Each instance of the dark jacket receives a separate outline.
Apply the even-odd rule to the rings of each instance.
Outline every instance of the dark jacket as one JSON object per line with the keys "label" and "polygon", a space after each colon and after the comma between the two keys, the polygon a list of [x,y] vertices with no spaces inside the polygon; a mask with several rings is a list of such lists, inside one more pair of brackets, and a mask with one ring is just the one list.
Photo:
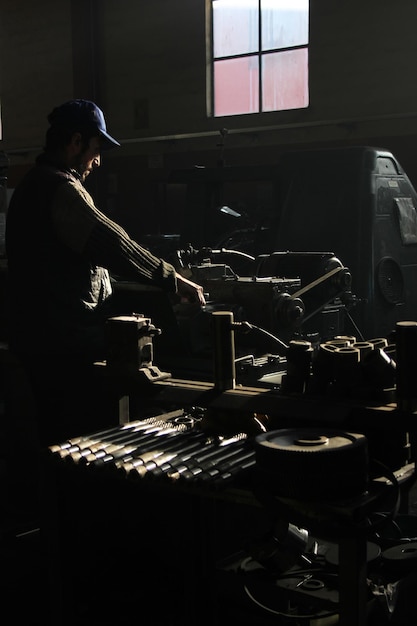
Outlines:
{"label": "dark jacket", "polygon": [[159,287],[174,294],[176,290],[175,269],[130,238],[126,231],[100,211],[76,174],[62,167],[42,154],[14,191],[8,210],[6,225],[6,249],[9,277],[9,345],[17,354],[36,355],[72,354],[94,360],[103,358],[103,324],[109,312],[107,306],[112,291],[110,275],[116,275],[131,280]]}

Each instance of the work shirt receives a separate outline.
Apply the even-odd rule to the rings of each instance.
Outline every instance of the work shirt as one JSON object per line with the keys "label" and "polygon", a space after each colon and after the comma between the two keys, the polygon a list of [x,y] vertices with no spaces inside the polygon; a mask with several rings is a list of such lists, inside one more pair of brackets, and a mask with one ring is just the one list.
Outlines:
{"label": "work shirt", "polygon": [[103,323],[110,311],[107,306],[112,292],[111,275],[161,288],[170,294],[176,291],[176,273],[174,267],[154,255],[131,238],[125,230],[99,210],[76,173],[61,166],[44,153],[15,189],[8,208],[6,226],[6,250],[9,278],[9,342],[12,349],[19,354],[31,355],[44,354],[66,354],[85,355],[89,359],[103,358]]}

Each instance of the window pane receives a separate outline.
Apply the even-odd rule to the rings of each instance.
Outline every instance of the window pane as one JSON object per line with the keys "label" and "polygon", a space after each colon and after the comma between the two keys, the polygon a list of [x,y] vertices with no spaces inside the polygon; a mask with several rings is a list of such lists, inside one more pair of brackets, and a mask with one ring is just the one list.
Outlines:
{"label": "window pane", "polygon": [[262,72],[263,90],[262,94],[263,102],[262,111],[286,110],[298,108],[303,108],[308,106],[308,51],[306,48],[263,55],[262,66]]}
{"label": "window pane", "polygon": [[258,0],[213,0],[213,49],[215,58],[258,51]]}
{"label": "window pane", "polygon": [[238,59],[234,59],[218,61],[214,62],[214,92],[215,96],[214,109],[214,115],[218,116],[238,114],[253,113],[259,111],[259,83],[258,60],[258,56],[251,56]]}
{"label": "window pane", "polygon": [[266,50],[303,45],[308,44],[309,8],[309,0],[261,0],[262,30],[262,50]]}

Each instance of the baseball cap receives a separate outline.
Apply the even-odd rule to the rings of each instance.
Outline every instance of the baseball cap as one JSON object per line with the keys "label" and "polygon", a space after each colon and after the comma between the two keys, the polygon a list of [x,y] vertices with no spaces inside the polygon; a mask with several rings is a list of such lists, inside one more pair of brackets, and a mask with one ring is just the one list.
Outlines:
{"label": "baseball cap", "polygon": [[120,146],[120,143],[112,137],[107,131],[104,115],[102,110],[93,102],[89,100],[79,99],[74,99],[54,108],[47,118],[51,126],[58,125],[70,128],[78,126],[96,129],[99,135],[104,139],[103,148],[111,148],[116,146]]}

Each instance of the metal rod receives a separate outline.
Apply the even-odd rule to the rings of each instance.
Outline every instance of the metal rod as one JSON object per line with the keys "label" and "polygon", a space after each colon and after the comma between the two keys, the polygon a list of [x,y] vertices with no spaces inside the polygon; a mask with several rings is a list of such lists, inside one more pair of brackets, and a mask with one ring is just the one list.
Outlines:
{"label": "metal rod", "polygon": [[216,311],[212,313],[212,320],[214,351],[214,386],[216,390],[223,391],[235,388],[235,381],[236,377],[235,366],[235,354],[233,317],[233,313],[229,311]]}

